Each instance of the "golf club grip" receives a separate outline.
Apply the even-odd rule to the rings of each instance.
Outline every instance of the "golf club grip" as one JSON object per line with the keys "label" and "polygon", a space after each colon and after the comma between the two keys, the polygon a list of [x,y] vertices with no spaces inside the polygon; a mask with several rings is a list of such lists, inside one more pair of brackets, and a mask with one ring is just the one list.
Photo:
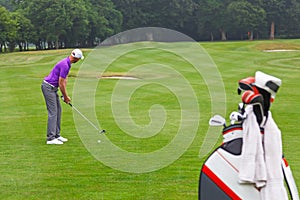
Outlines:
{"label": "golf club grip", "polygon": [[[72,107],[74,106],[70,103],[66,103],[69,105]],[[64,97],[62,96],[61,97],[61,98],[64,102]]]}

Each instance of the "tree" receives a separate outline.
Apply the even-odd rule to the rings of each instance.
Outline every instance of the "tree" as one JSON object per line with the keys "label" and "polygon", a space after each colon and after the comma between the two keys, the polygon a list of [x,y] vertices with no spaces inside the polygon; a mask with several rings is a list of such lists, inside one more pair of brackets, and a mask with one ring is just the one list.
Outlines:
{"label": "tree", "polygon": [[48,29],[48,24],[44,21],[47,17],[47,13],[45,11],[46,8],[51,6],[51,2],[50,2],[46,0],[35,0],[29,1],[23,0],[25,1],[20,1],[19,6],[21,10],[22,8],[25,17],[27,17],[31,22],[33,26],[33,31],[37,32],[37,36],[38,37],[34,38],[33,44],[34,43],[36,47],[36,49],[45,49],[46,47],[46,41]]}
{"label": "tree", "polygon": [[115,9],[115,5],[109,0],[89,0],[90,6],[89,5],[90,11],[88,14],[89,23],[88,26],[90,33],[89,31],[88,42],[89,46],[93,46],[108,37],[112,35],[121,31],[122,20],[123,20],[121,12]]}
{"label": "tree", "polygon": [[291,38],[300,37],[300,2],[296,0],[288,0],[290,1],[286,1],[285,8],[285,16],[281,16],[285,19],[281,26],[280,25],[283,34],[285,34],[287,38]]}
{"label": "tree", "polygon": [[33,26],[33,29],[38,35],[34,42],[37,49],[73,47],[83,47],[95,45],[95,41],[112,35],[121,29],[122,16],[121,16],[120,12],[114,9],[114,4],[109,0],[57,0],[53,1],[43,0],[23,0],[18,2],[19,7],[24,11],[24,15],[30,20]]}
{"label": "tree", "polygon": [[225,5],[223,0],[198,0],[194,2],[198,5],[197,6],[194,16],[195,16],[195,26],[197,27],[196,31],[199,36],[205,40],[210,40],[212,41],[216,39],[215,35],[221,33],[219,37],[223,39],[221,40],[226,40],[226,35],[224,27],[225,21],[224,17],[225,13]]}
{"label": "tree", "polygon": [[77,44],[86,36],[87,18],[87,11],[82,0],[58,0],[54,1],[42,0],[33,0],[24,2],[22,5],[25,12],[25,16],[30,19],[34,27],[34,29],[39,35],[35,42],[37,49],[54,48],[59,48],[71,43]]}
{"label": "tree", "polygon": [[265,24],[264,23],[266,18],[266,14],[264,10],[261,7],[255,6],[250,3],[246,1],[240,1],[236,2],[233,2],[228,5],[227,10],[229,22],[231,29],[239,34],[240,34],[240,39],[244,39],[244,35],[249,32],[248,36],[251,41],[253,38],[253,33],[254,31],[258,32],[260,27]]}
{"label": "tree", "polygon": [[16,21],[12,19],[10,12],[5,8],[1,6],[0,7],[0,52],[2,52],[2,48],[4,47],[4,51],[8,50],[7,49],[7,45],[9,47],[10,51],[13,51],[15,46],[15,42],[17,31],[17,25]]}
{"label": "tree", "polygon": [[16,0],[12,1],[6,0],[0,0],[0,5],[5,5],[9,10],[1,7],[0,18],[0,47],[6,49],[8,47],[12,51],[18,44],[20,50],[26,50],[29,42],[34,43],[37,49],[46,49],[72,47],[90,47],[96,45],[101,41],[112,35],[125,30],[142,27],[162,27],[177,30],[190,36],[197,40],[213,40],[244,39],[248,31],[250,38],[267,38],[270,33],[270,38],[274,38],[275,34],[281,37],[299,37],[300,33],[300,2],[296,0],[182,0],[63,0]]}
{"label": "tree", "polygon": [[66,47],[70,47],[87,46],[87,41],[90,31],[88,27],[89,19],[88,19],[90,7],[86,4],[84,0],[72,0],[68,0],[65,6],[67,16],[66,17],[70,22],[70,24],[65,26],[66,35],[65,36],[61,38],[64,43]]}
{"label": "tree", "polygon": [[54,1],[51,5],[51,6],[45,9],[46,17],[44,20],[45,26],[44,24],[44,29],[46,32],[46,40],[48,44],[48,48],[56,48],[56,49],[60,48],[64,46],[61,42],[60,39],[66,37],[66,34],[69,28],[72,24],[71,20],[68,16],[66,9],[67,5],[65,5],[65,1]]}
{"label": "tree", "polygon": [[[227,40],[227,34],[229,22],[227,16],[228,15],[227,11],[227,7],[231,1],[229,0],[197,0],[197,4],[199,5],[198,13],[197,18],[198,16],[198,20],[196,23],[198,27],[198,31],[200,31],[206,35],[209,35],[210,39],[210,40],[214,40],[216,34],[220,35],[219,39],[223,40]],[[207,36],[204,37],[207,38]]]}
{"label": "tree", "polygon": [[122,26],[122,30],[127,30],[140,27],[146,26],[146,24],[148,24],[150,18],[152,18],[149,14],[149,8],[152,6],[151,1],[141,0],[112,0],[112,2],[116,5],[116,9],[120,11],[122,15],[123,21]]}
{"label": "tree", "polygon": [[[267,22],[270,26],[270,32],[269,37],[270,39],[274,39],[275,37],[275,28],[276,24],[280,25],[278,26],[279,28],[282,20],[286,21],[282,17],[283,15],[284,17],[286,12],[285,9],[286,0],[261,0],[263,1],[262,5],[267,14]],[[283,23],[285,23],[284,21]]]}
{"label": "tree", "polygon": [[193,25],[191,25],[193,15],[196,5],[192,0],[164,0],[158,1],[136,0],[121,0],[123,1],[116,0],[112,0],[115,4],[117,9],[120,10],[123,16],[123,21],[122,30],[126,30],[135,28],[146,27],[160,27],[173,29],[187,34],[192,36],[191,30],[193,30]]}
{"label": "tree", "polygon": [[7,10],[12,11],[16,8],[15,7],[14,3],[10,0],[0,0],[0,6],[2,6],[6,8]]}
{"label": "tree", "polygon": [[25,17],[21,12],[17,11],[12,13],[12,18],[16,21],[17,25],[17,29],[16,42],[19,47],[19,51],[28,50],[28,46],[29,42],[34,41],[34,39],[36,36],[36,34],[33,28],[33,26],[30,20]]}

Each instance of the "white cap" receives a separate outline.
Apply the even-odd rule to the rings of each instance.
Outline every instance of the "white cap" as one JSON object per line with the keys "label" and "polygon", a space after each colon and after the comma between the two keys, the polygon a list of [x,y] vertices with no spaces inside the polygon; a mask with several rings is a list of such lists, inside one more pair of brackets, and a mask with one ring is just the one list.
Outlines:
{"label": "white cap", "polygon": [[71,52],[71,56],[76,57],[74,58],[84,59],[84,57],[82,51],[79,49],[75,49]]}
{"label": "white cap", "polygon": [[258,70],[255,74],[255,84],[256,86],[265,90],[270,93],[272,98],[274,99],[278,90],[281,85],[282,81],[280,79],[270,75],[264,73],[259,71]]}

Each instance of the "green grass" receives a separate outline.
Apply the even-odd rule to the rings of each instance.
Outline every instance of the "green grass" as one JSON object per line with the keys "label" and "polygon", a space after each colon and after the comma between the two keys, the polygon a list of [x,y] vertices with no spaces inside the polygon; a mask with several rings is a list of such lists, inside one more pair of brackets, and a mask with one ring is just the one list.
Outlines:
{"label": "green grass", "polygon": [[[57,61],[69,54],[70,49],[55,51],[35,51],[16,53],[0,54],[0,131],[1,135],[0,146],[0,199],[197,199],[199,172],[205,158],[199,158],[199,153],[207,127],[208,120],[212,114],[210,109],[209,94],[203,79],[191,66],[175,55],[155,49],[139,50],[122,56],[113,62],[105,72],[107,74],[122,74],[140,64],[158,63],[167,65],[179,71],[189,82],[199,100],[198,104],[200,112],[200,124],[196,135],[191,144],[181,157],[168,166],[161,169],[146,173],[137,173],[123,172],[107,166],[96,159],[85,147],[75,126],[72,111],[68,105],[62,104],[63,109],[62,122],[62,135],[69,138],[69,142],[61,146],[50,146],[45,144],[47,114],[43,97],[40,88],[43,77],[47,75]],[[299,119],[298,115],[300,110],[299,76],[300,68],[300,52],[262,52],[266,49],[300,49],[300,40],[276,40],[274,41],[217,42],[200,43],[217,65],[222,77],[226,91],[226,98],[227,116],[237,108],[240,98],[236,93],[238,80],[253,75],[258,70],[269,73],[282,79],[282,85],[271,108],[274,118],[282,132],[284,154],[290,163],[298,188],[300,184],[300,160],[298,155],[300,151],[298,137],[300,130]],[[96,113],[101,124],[108,131],[107,138],[116,145],[129,152],[142,153],[148,153],[160,149],[173,140],[179,127],[180,119],[180,105],[176,96],[169,89],[158,84],[149,84],[139,88],[132,94],[128,106],[133,121],[140,126],[145,126],[151,124],[151,117],[148,112],[154,104],[163,105],[166,111],[166,120],[164,128],[158,133],[148,138],[134,137],[124,132],[117,124],[112,111],[111,97],[118,80],[101,80],[96,92]],[[72,66],[67,88],[71,96],[74,88],[75,79],[79,77],[80,63]],[[155,78],[169,81],[175,84],[174,77],[164,77],[163,72],[150,72],[146,74],[136,74],[143,78]],[[109,159],[119,161],[115,154],[106,154]],[[93,75],[87,70],[83,77],[88,79]],[[132,81],[123,81],[129,88]],[[88,49],[84,49],[84,54],[93,53]],[[127,100],[120,95],[119,101]],[[189,112],[192,108],[186,108]],[[181,87],[174,85],[177,89]]]}

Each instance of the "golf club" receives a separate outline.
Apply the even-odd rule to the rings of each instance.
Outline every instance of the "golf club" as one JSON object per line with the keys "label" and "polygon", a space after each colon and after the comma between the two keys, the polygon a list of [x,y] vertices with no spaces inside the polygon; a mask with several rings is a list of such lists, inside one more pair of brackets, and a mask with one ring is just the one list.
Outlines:
{"label": "golf club", "polygon": [[226,127],[226,122],[225,118],[219,115],[214,115],[211,119],[210,117],[209,124],[211,126],[222,126]]}
{"label": "golf club", "polygon": [[244,113],[244,115],[238,112],[235,111],[231,113],[230,116],[231,124],[234,124],[236,122],[242,122],[246,117]]}
{"label": "golf club", "polygon": [[[105,133],[107,132],[103,129],[104,130],[99,130],[96,125],[95,125],[85,116],[74,106],[70,103],[66,103],[69,105],[79,114],[88,122],[89,122],[89,124],[95,128],[99,133],[100,134]],[[63,96],[61,96],[62,100],[64,100]]]}

